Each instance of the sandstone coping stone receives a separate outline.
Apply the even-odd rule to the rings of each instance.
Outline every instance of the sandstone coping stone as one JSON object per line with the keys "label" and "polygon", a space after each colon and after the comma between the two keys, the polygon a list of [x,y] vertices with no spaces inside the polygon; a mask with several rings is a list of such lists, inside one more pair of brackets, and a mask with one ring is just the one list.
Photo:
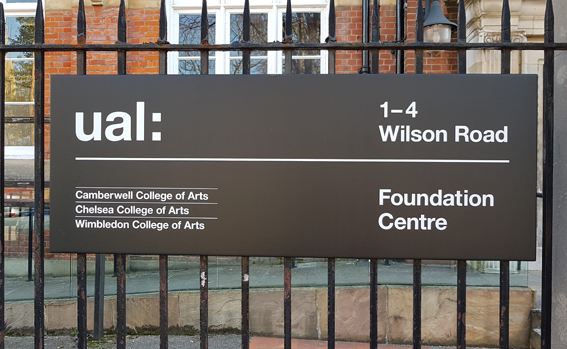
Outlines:
{"label": "sandstone coping stone", "polygon": [[[369,313],[370,305],[370,292],[368,288],[337,288],[335,292],[335,339],[341,341],[369,341],[370,321]],[[386,288],[380,287],[378,290],[378,341],[385,342],[387,330],[387,301],[388,293]],[[328,295],[327,290],[317,290],[317,304],[320,328],[321,330],[320,339],[328,339],[328,324],[327,309]]]}
{"label": "sandstone coping stone", "polygon": [[[284,327],[283,290],[261,290],[261,291],[250,291],[250,328],[252,333],[273,336],[278,336],[282,337],[284,334]],[[318,315],[316,298],[317,294],[317,289],[300,289],[293,290],[291,299],[292,305],[292,334],[294,338],[318,338],[320,329],[318,325],[319,316]]]}
{"label": "sandstone coping stone", "polygon": [[[114,328],[116,325],[116,297],[104,297],[104,312],[103,327],[106,329]],[[92,299],[87,299],[87,331],[94,331],[94,299],[90,298]]]}
{"label": "sandstone coping stone", "polygon": [[[499,289],[471,289],[467,291],[467,344],[470,340],[471,345],[482,346],[493,345],[499,341]],[[529,318],[531,310],[535,307],[535,292],[527,292],[523,290],[510,290],[510,347],[529,347],[529,337],[531,330]]]}
{"label": "sandstone coping stone", "polygon": [[[132,296],[127,298],[126,309],[126,319],[127,327],[133,330],[151,328],[159,328],[160,322],[160,312],[159,297],[148,297],[145,295],[141,295],[137,296]],[[175,324],[179,323],[179,297],[175,295],[168,298],[168,324]],[[113,307],[108,310],[114,310],[112,313],[116,312]]]}
{"label": "sandstone coping stone", "polygon": [[[425,286],[422,290],[422,339],[424,344],[433,345],[451,345],[456,343],[456,289],[439,287],[431,288]],[[467,311],[466,315],[467,339],[467,345],[483,347],[499,346],[499,290],[494,288],[467,288]],[[412,343],[413,324],[413,289],[409,287],[388,288],[388,338],[393,343],[408,344]],[[514,347],[528,347],[530,328],[529,314],[535,305],[535,292],[528,290],[510,290],[510,344]]]}
{"label": "sandstone coping stone", "polygon": [[[209,315],[209,328],[213,330],[241,329],[241,309],[240,305],[241,299],[241,292],[234,290],[224,290],[222,291],[209,291],[208,305]],[[185,292],[177,294],[178,310],[178,320],[174,322],[170,320],[170,326],[176,326],[193,328],[198,330],[200,326],[200,296],[199,292]]]}
{"label": "sandstone coping stone", "polygon": [[34,306],[33,302],[13,302],[5,304],[5,327],[7,332],[26,333],[33,333],[34,325]]}
{"label": "sandstone coping stone", "polygon": [[[378,290],[378,338],[381,343],[410,344],[413,339],[413,288],[400,286],[381,286]],[[456,341],[456,289],[452,287],[423,287],[422,292],[422,333],[423,345],[454,345]],[[467,288],[467,343],[472,346],[493,347],[499,344],[499,290],[495,288]],[[337,287],[336,292],[336,339],[342,341],[369,341],[369,287]],[[292,293],[292,334],[293,338],[327,339],[327,288],[293,288]],[[274,337],[283,337],[283,289],[252,289],[250,293],[250,327],[252,334]],[[211,290],[209,294],[209,329],[222,331],[239,330],[241,326],[241,290]],[[529,345],[530,324],[529,315],[535,304],[535,292],[527,289],[512,289],[510,293],[510,338],[512,347],[525,347]],[[155,294],[127,296],[127,325],[130,330],[158,329],[159,325],[159,296]],[[199,292],[171,292],[169,299],[169,326],[199,330]],[[46,329],[51,332],[67,332],[76,329],[77,312],[75,299],[47,301],[45,306]],[[9,332],[28,334],[33,331],[33,302],[8,302],[6,306],[6,327]],[[116,297],[105,297],[105,329],[116,328]],[[93,330],[94,300],[89,298],[87,305],[88,329]]]}
{"label": "sandstone coping stone", "polygon": [[45,326],[46,330],[67,331],[65,330],[71,331],[77,327],[77,305],[75,300],[66,300],[64,301],[54,301],[45,303]]}

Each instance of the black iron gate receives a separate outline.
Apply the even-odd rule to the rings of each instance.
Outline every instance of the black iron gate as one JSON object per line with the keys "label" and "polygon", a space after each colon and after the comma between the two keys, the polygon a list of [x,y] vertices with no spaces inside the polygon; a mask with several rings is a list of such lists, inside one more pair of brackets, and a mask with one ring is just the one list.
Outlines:
{"label": "black iron gate", "polygon": [[[329,74],[335,74],[335,54],[337,50],[361,50],[371,52],[371,74],[379,74],[378,55],[380,50],[415,51],[415,74],[423,73],[424,50],[443,50],[456,51],[458,55],[458,74],[466,74],[466,50],[500,50],[502,59],[501,74],[510,74],[510,55],[512,50],[544,50],[544,98],[543,102],[544,134],[543,194],[544,215],[542,299],[542,348],[550,349],[551,300],[552,204],[553,189],[554,51],[567,49],[567,43],[554,43],[554,18],[551,0],[547,0],[545,19],[545,39],[543,43],[511,43],[509,0],[503,0],[501,43],[466,43],[465,1],[459,1],[457,43],[424,43],[423,11],[417,11],[416,43],[380,42],[380,22],[378,1],[374,0],[371,18],[371,38],[369,43],[338,43],[335,38],[335,0],[330,0],[328,37],[326,43],[316,44],[294,43],[292,37],[292,14],[291,0],[287,1],[284,42],[257,44],[250,43],[250,14],[249,1],[245,0],[243,19],[243,41],[236,44],[208,45],[207,2],[203,0],[201,19],[201,44],[168,44],[167,39],[167,24],[165,0],[161,1],[159,41],[149,44],[128,44],[126,38],[126,17],[124,0],[121,1],[117,27],[118,43],[100,45],[86,44],[87,34],[84,1],[80,0],[77,19],[77,45],[44,44],[44,19],[42,2],[38,1],[36,16],[34,45],[6,45],[4,11],[0,3],[0,120],[0,134],[5,135],[5,57],[8,52],[30,51],[34,53],[35,77],[34,93],[35,99],[34,127],[35,137],[35,189],[33,250],[35,301],[35,348],[44,348],[44,214],[45,210],[44,149],[45,52],[68,51],[77,53],[77,75],[85,75],[87,71],[87,51],[106,51],[117,52],[117,70],[119,75],[126,75],[126,53],[133,51],[159,51],[159,74],[167,74],[167,53],[171,51],[199,51],[201,60],[201,74],[208,74],[210,51],[243,51],[243,74],[250,74],[250,54],[254,50],[281,51],[285,53],[285,74],[292,74],[292,51],[297,50],[329,50]],[[117,278],[117,348],[126,348],[126,254],[115,255]],[[78,348],[87,348],[86,254],[77,254]],[[466,260],[458,260],[457,265],[457,348],[466,348]],[[500,348],[509,348],[509,261],[500,261]],[[168,348],[168,255],[159,255],[160,288],[160,348]],[[201,348],[208,348],[208,256],[200,256],[201,283],[200,294],[200,332]],[[421,348],[421,260],[413,260],[413,348]],[[370,262],[370,348],[378,348],[377,324],[378,320],[378,260],[373,258]],[[243,256],[241,260],[242,290],[242,348],[248,348],[250,339],[249,312],[249,257]],[[284,258],[284,320],[285,348],[291,348],[291,296],[292,258]],[[335,258],[328,258],[328,348],[335,348]],[[0,239],[0,348],[4,347],[5,324],[4,317],[5,243],[3,232]],[[4,139],[2,136],[0,147],[2,178],[4,178]],[[5,207],[4,194],[0,198],[0,206]],[[5,183],[2,179],[0,190],[4,193]],[[422,0],[418,0],[418,10],[423,8]],[[0,225],[4,226],[4,215],[1,215]]]}

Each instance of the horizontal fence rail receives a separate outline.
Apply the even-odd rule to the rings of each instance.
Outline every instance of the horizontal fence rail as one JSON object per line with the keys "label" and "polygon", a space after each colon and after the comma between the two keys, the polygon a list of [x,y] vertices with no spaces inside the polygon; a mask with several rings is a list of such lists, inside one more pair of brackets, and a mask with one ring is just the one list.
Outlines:
{"label": "horizontal fence rail", "polygon": [[[555,43],[553,33],[554,18],[551,0],[547,0],[545,19],[545,41],[540,43],[518,43],[510,41],[510,10],[508,0],[502,2],[501,43],[466,43],[465,1],[459,1],[457,41],[450,43],[424,43],[424,14],[422,0],[417,1],[415,42],[380,42],[380,8],[377,0],[373,0],[371,19],[366,18],[362,43],[337,43],[335,5],[334,0],[329,1],[328,37],[325,43],[293,43],[291,0],[287,0],[284,42],[250,43],[250,0],[244,0],[242,42],[230,44],[209,44],[207,1],[203,0],[201,15],[201,44],[171,44],[167,42],[166,0],[161,1],[158,39],[155,43],[133,44],[127,42],[126,4],[121,0],[117,25],[118,42],[111,44],[87,44],[88,36],[84,0],[79,0],[76,44],[44,44],[43,1],[38,1],[35,24],[35,45],[6,45],[4,9],[0,2],[0,118],[0,133],[4,135],[6,123],[34,123],[34,202],[8,200],[2,195],[0,203],[5,206],[33,208],[34,312],[35,348],[44,349],[45,322],[44,303],[44,215],[50,204],[44,200],[45,182],[45,146],[44,127],[51,120],[44,117],[45,103],[45,52],[77,52],[77,75],[87,75],[86,53],[90,51],[117,51],[117,71],[119,75],[127,75],[127,52],[140,51],[159,52],[159,74],[167,75],[167,51],[200,51],[201,74],[208,74],[210,51],[242,51],[243,74],[250,74],[251,50],[283,51],[286,63],[284,74],[292,74],[292,51],[297,50],[328,50],[328,74],[335,74],[336,50],[365,50],[365,69],[361,69],[361,73],[379,74],[379,51],[415,51],[415,74],[423,74],[424,51],[433,50],[457,51],[457,74],[466,74],[466,50],[499,50],[502,54],[501,74],[510,74],[510,54],[512,50],[543,50],[545,55],[544,73],[544,144],[543,193],[537,193],[537,197],[543,197],[544,219],[542,314],[542,348],[550,349],[551,299],[551,280],[553,165],[553,115],[554,52],[567,50],[567,43]],[[34,117],[5,119],[5,61],[7,52],[34,52]],[[87,349],[87,254],[77,254],[77,312],[78,348]],[[126,254],[116,254],[115,258],[117,279],[117,348],[126,348]],[[510,289],[509,261],[500,261],[500,297],[499,320],[500,348],[509,349],[509,317]],[[250,261],[248,256],[242,256],[241,261],[241,348],[249,349],[250,335]],[[457,348],[466,349],[466,261],[460,259],[457,263],[457,313],[456,334]],[[168,255],[159,255],[160,349],[168,348]],[[287,349],[292,348],[292,270],[296,259],[286,256],[283,267],[284,344]],[[378,348],[378,288],[379,282],[378,259],[371,259],[369,263],[370,297],[369,305],[370,331],[370,348]],[[413,260],[413,349],[421,348],[422,260]],[[200,348],[208,349],[208,256],[200,256]],[[335,295],[336,259],[329,255],[327,267],[328,300],[328,348],[335,348]],[[3,230],[0,239],[0,349],[4,348],[5,322],[5,266],[4,213],[0,218]],[[23,182],[5,180],[4,137],[0,137],[0,188],[3,194],[7,186]],[[104,256],[97,256],[97,261],[104,263]]]}
{"label": "horizontal fence rail", "polygon": [[381,51],[394,50],[441,50],[448,51],[471,50],[500,50],[504,49],[529,51],[538,50],[547,50],[563,51],[567,50],[567,43],[494,43],[420,43],[414,42],[408,43],[386,42],[352,43],[329,42],[327,43],[293,43],[277,42],[257,44],[253,43],[225,44],[168,44],[154,43],[132,44],[118,42],[114,44],[88,44],[80,45],[66,44],[8,45],[0,46],[0,52],[20,52],[24,51],[35,52],[58,52],[83,50],[88,51],[111,51],[115,52],[128,51],[222,51],[264,50],[269,51],[300,50],[377,50]]}

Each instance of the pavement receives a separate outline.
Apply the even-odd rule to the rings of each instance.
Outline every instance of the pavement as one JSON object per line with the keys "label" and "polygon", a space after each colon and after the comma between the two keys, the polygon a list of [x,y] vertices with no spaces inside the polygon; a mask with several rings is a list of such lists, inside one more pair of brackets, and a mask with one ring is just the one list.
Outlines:
{"label": "pavement", "polygon": [[[292,271],[292,287],[327,287],[327,262],[304,259]],[[241,286],[240,263],[229,264],[215,262],[215,257],[209,257],[209,290],[237,289]],[[336,265],[336,286],[369,286],[369,266],[367,261],[347,260],[337,260]],[[283,264],[264,264],[250,264],[250,288],[283,288]],[[413,285],[413,265],[404,261],[392,262],[386,266],[381,260],[378,267],[378,284],[383,285]],[[182,269],[169,269],[169,291],[174,292],[199,290],[199,263],[187,262]],[[422,283],[424,287],[435,286],[457,287],[457,266],[422,264]],[[157,269],[140,272],[127,272],[126,290],[128,294],[158,293],[159,289],[159,273]],[[76,276],[70,274],[64,277],[45,277],[45,299],[76,298]],[[8,277],[5,284],[6,288],[5,296],[7,302],[33,300],[34,284],[25,277]],[[510,287],[541,289],[541,271],[521,271],[510,274]],[[499,273],[483,273],[476,271],[467,271],[467,287],[499,287]],[[107,273],[105,280],[105,295],[111,296],[116,294],[116,278]],[[87,296],[94,296],[94,276],[87,276]],[[70,267],[70,272],[76,269]]]}
{"label": "pavement", "polygon": [[[209,349],[236,349],[241,348],[241,337],[238,335],[209,336]],[[159,348],[159,336],[128,336],[126,346],[128,348],[136,349]],[[196,349],[200,348],[199,336],[169,336],[168,348],[173,349]],[[45,349],[58,349],[73,348],[77,346],[76,338],[65,336],[49,336],[45,338]],[[284,348],[283,343],[283,339],[277,338],[253,337],[250,342],[250,349],[265,349]],[[7,349],[28,349],[33,347],[34,337],[7,337],[5,343]],[[292,349],[305,349],[328,348],[327,341],[302,340],[292,339]],[[108,349],[116,347],[116,343],[115,338],[108,337],[101,341],[89,341],[88,347],[93,348]],[[335,342],[335,349],[370,349],[369,343]],[[408,345],[378,344],[378,349],[410,349],[414,347]],[[430,346],[423,346],[422,349],[444,349],[450,347]],[[486,349],[484,348],[469,348],[472,349]]]}

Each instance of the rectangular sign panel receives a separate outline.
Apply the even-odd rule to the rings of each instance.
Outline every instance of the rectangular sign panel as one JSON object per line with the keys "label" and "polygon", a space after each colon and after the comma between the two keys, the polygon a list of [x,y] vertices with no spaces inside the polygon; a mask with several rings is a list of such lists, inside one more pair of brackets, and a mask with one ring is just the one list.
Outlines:
{"label": "rectangular sign panel", "polygon": [[361,75],[281,76],[56,76],[52,78],[51,251],[56,252],[380,258],[534,260],[536,229],[536,173],[537,77],[533,75],[412,75],[398,76]]}

